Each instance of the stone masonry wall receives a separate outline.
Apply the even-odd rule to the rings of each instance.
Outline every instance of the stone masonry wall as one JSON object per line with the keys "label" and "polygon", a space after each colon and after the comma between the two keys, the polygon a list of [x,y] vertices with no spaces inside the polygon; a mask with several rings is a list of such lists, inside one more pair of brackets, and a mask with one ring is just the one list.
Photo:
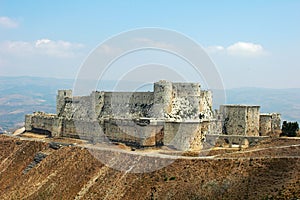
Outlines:
{"label": "stone masonry wall", "polygon": [[166,113],[165,112],[165,117],[168,118],[178,120],[199,120],[200,106],[201,96],[200,85],[196,83],[172,83],[172,102],[170,112]]}
{"label": "stone masonry wall", "polygon": [[275,135],[280,132],[281,128],[281,119],[280,114],[276,113],[262,113],[264,114],[260,114],[259,131],[261,136],[270,136]]}
{"label": "stone masonry wall", "polygon": [[247,106],[246,121],[247,126],[246,135],[249,136],[259,136],[259,106]]}
{"label": "stone masonry wall", "polygon": [[213,117],[212,108],[212,93],[209,91],[201,91],[200,84],[196,83],[175,83],[164,81],[160,81],[154,84],[154,105],[153,109],[155,114],[151,117],[158,118],[163,118],[169,119],[173,121],[198,120],[201,113],[201,119],[210,119]]}
{"label": "stone masonry wall", "polygon": [[259,106],[234,105],[223,105],[221,106],[220,107],[220,111],[223,115],[223,133],[226,135],[234,135],[255,136],[259,136]]}
{"label": "stone masonry wall", "polygon": [[30,114],[26,114],[25,117],[25,130],[28,131],[32,129],[32,125],[31,120],[32,122],[32,116],[34,115]]}
{"label": "stone masonry wall", "polygon": [[271,134],[272,130],[272,116],[269,114],[260,114],[260,122],[259,131],[261,136],[266,136]]}
{"label": "stone masonry wall", "polygon": [[130,118],[145,117],[149,117],[151,108],[152,108],[153,104],[154,96],[153,92],[105,92],[104,95],[104,104],[102,109],[99,115],[99,117],[111,116],[111,117],[120,118]]}
{"label": "stone masonry wall", "polygon": [[213,114],[212,105],[213,105],[212,98],[212,92],[210,91],[201,91],[200,100],[200,112],[203,116],[202,119],[208,120],[213,118]]}
{"label": "stone masonry wall", "polygon": [[72,92],[72,90],[58,90],[58,93],[56,97],[56,113],[59,115],[61,111],[62,111],[65,104],[65,98],[71,98],[73,97]]}
{"label": "stone masonry wall", "polygon": [[110,120],[105,120],[105,134],[110,140],[115,141],[122,142],[128,144],[139,146],[159,146],[163,144],[163,138],[164,130],[163,124],[153,124],[151,123],[147,125],[140,125],[136,122],[130,119],[126,120],[122,119],[112,119]]}
{"label": "stone masonry wall", "polygon": [[47,134],[56,137],[56,136],[60,136],[61,130],[61,121],[57,116],[56,114],[49,114],[37,112],[37,113],[32,114],[28,115],[25,116],[25,130],[28,131],[32,131],[37,132],[43,134]]}
{"label": "stone masonry wall", "polygon": [[101,118],[111,117],[120,118],[129,118],[144,117],[148,116],[151,108],[153,104],[153,92],[134,92],[136,93],[128,92],[94,92],[88,96],[74,97],[71,99],[65,99],[65,104],[60,106],[60,116],[68,119],[95,120]]}
{"label": "stone masonry wall", "polygon": [[220,107],[220,111],[223,115],[223,134],[228,135],[245,135],[246,133],[246,110],[239,107],[227,106],[226,107],[225,105]]}
{"label": "stone masonry wall", "polygon": [[164,145],[166,145],[175,148],[179,150],[187,151],[188,150],[200,150],[202,147],[202,141],[204,140],[204,136],[201,132],[201,125],[197,122],[165,122],[164,127]]}
{"label": "stone masonry wall", "polygon": [[154,84],[154,93],[153,106],[150,113],[150,117],[160,119],[164,119],[165,117],[165,113],[170,113],[172,109],[172,101],[173,97],[172,90],[173,92],[172,84],[171,82],[165,81],[160,81],[155,83]]}
{"label": "stone masonry wall", "polygon": [[271,114],[272,116],[272,131],[278,132],[281,131],[281,115],[278,113],[273,113]]}
{"label": "stone masonry wall", "polygon": [[[59,136],[101,140],[107,138],[114,141],[118,141],[139,146],[155,146],[165,144],[181,150],[197,150],[201,149],[205,135],[210,134],[217,135],[222,133],[227,135],[252,136],[257,137],[260,131],[263,136],[275,130],[280,130],[281,123],[279,114],[274,113],[267,117],[259,117],[259,106],[233,105],[224,105],[220,107],[220,112],[214,114],[212,110],[212,95],[211,91],[201,91],[200,84],[196,83],[174,83],[165,81],[154,82],[154,92],[103,92],[95,91],[87,96],[72,96],[72,90],[59,90],[57,97],[57,115],[53,114],[39,113],[25,116],[25,128],[27,131],[34,130],[52,134],[52,136]],[[136,121],[143,118],[152,123],[144,124]]]}
{"label": "stone masonry wall", "polygon": [[154,84],[154,92],[102,92],[94,91],[88,96],[72,97],[72,90],[59,90],[57,97],[57,105],[58,115],[68,119],[94,120],[104,118],[128,118],[151,117],[159,119],[164,119],[166,118],[178,120],[199,120],[200,113],[203,119],[210,119],[213,117],[212,110],[212,95],[210,91],[201,91],[199,83],[174,83],[166,81],[160,81]]}

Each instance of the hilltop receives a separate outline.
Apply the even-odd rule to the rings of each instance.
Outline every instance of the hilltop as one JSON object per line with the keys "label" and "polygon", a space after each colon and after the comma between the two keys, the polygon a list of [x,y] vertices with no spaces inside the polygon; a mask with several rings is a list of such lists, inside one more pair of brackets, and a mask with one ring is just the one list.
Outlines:
{"label": "hilltop", "polygon": [[[58,148],[51,143],[51,139],[23,138],[10,137],[2,135],[0,139],[0,199],[111,199],[273,199],[295,199],[300,197],[299,171],[300,163],[300,139],[274,138],[260,142],[257,146],[231,153],[219,150],[213,151],[214,157],[184,156],[177,157],[173,156],[165,157],[160,159],[174,159],[173,163],[156,171],[147,173],[130,173],[130,171],[119,171],[105,165],[92,155],[85,144],[75,144],[62,146]],[[122,159],[116,161],[116,165],[125,164],[128,157],[147,159],[147,154],[131,153],[130,149],[120,151]],[[103,149],[99,150],[93,149],[99,155],[106,156],[115,152]],[[64,141],[68,144],[72,141]]]}

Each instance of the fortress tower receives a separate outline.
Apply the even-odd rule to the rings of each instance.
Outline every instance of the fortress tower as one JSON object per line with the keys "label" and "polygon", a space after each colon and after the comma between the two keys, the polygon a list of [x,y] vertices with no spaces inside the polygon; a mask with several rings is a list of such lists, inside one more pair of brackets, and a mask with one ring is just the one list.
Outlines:
{"label": "fortress tower", "polygon": [[154,96],[152,112],[152,117],[159,119],[163,119],[165,113],[170,113],[172,108],[172,82],[164,81],[166,80],[162,80],[158,82],[155,82],[154,85]]}
{"label": "fortress tower", "polygon": [[242,105],[221,105],[220,107],[220,111],[223,115],[223,134],[228,135],[233,135],[254,136],[259,136],[259,112],[260,106]]}
{"label": "fortress tower", "polygon": [[201,91],[200,100],[200,112],[202,116],[202,119],[206,119],[207,120],[213,118],[213,100],[212,92],[207,90],[203,90]]}
{"label": "fortress tower", "polygon": [[280,132],[281,128],[281,118],[279,113],[261,113],[260,116],[260,125],[259,129],[261,137],[262,136],[273,136]]}
{"label": "fortress tower", "polygon": [[56,111],[57,115],[59,115],[65,105],[65,98],[71,98],[73,97],[72,92],[72,90],[68,89],[70,90],[58,90],[58,93],[56,97]]}

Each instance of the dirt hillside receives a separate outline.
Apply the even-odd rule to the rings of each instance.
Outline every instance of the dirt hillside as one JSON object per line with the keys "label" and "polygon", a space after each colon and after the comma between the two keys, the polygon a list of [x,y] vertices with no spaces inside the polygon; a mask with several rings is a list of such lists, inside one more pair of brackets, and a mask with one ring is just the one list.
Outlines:
{"label": "dirt hillside", "polygon": [[[85,148],[76,146],[65,146],[56,149],[47,142],[21,140],[6,136],[0,136],[0,199],[104,199],[206,199],[300,199],[300,152],[299,141],[283,139],[278,139],[260,144],[262,150],[249,149],[234,153],[220,155],[215,158],[197,158],[190,157],[177,159],[171,164],[154,172],[146,173],[128,173],[110,168],[103,164]],[[118,157],[117,161],[121,166],[129,154],[125,153]],[[102,150],[98,152],[94,150],[96,154],[100,154],[104,157],[113,153]],[[273,144],[280,148],[268,149]],[[261,152],[266,151],[266,156]]]}

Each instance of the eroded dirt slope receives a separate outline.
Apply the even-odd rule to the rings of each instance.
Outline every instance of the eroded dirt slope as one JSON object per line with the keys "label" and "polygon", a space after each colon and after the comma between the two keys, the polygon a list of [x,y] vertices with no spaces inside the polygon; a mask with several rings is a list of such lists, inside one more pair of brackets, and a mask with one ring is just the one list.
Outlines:
{"label": "eroded dirt slope", "polygon": [[[176,160],[171,164],[159,170],[149,173],[128,173],[116,170],[106,166],[93,156],[87,149],[80,147],[63,147],[57,150],[50,148],[48,143],[21,140],[5,136],[0,136],[0,199],[273,199],[285,199],[300,198],[300,160],[298,150],[292,147],[273,149],[277,157],[260,156],[261,152],[253,158],[249,157],[249,153],[230,156],[219,157],[215,159],[183,158]],[[37,154],[41,152],[47,156],[25,174],[23,170],[33,162]],[[132,156],[125,153],[116,160],[121,165],[126,162],[126,156]],[[102,150],[97,153],[103,157],[114,153]],[[293,156],[286,156],[289,148],[292,148]],[[289,141],[276,144],[287,145]],[[280,152],[284,152],[282,157]]]}

